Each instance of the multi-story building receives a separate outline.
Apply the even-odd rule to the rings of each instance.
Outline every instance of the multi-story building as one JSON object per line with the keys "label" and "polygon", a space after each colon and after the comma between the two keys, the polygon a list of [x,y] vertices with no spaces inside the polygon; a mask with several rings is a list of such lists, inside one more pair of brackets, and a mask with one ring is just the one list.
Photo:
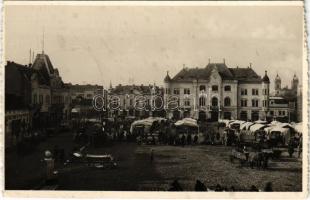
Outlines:
{"label": "multi-story building", "polygon": [[96,95],[102,95],[103,93],[103,86],[97,85],[92,85],[88,84],[84,85],[76,84],[66,83],[68,84],[64,84],[70,89],[71,99],[73,100],[77,98],[77,97],[81,97],[85,99],[94,99],[92,98]]}
{"label": "multi-story building", "polygon": [[291,122],[295,117],[295,102],[291,102],[288,100],[282,97],[278,96],[272,96],[270,97],[269,98],[269,116],[274,120],[280,121],[283,122]]}
{"label": "multi-story building", "polygon": [[37,55],[31,67],[33,71],[31,78],[32,86],[32,105],[36,106],[38,109],[34,116],[39,127],[55,126],[55,125],[60,123],[62,120],[66,120],[70,118],[70,113],[71,109],[70,106],[71,102],[69,90],[64,84],[57,68],[54,68],[50,60],[49,56],[42,51],[42,53]]}
{"label": "multi-story building", "polygon": [[5,148],[13,146],[22,141],[29,134],[28,130],[31,129],[32,123],[32,109],[30,105],[31,103],[31,75],[32,71],[29,66],[22,65],[12,62],[8,61],[5,67]]}
{"label": "multi-story building", "polygon": [[69,93],[72,105],[72,111],[74,111],[73,116],[74,120],[93,119],[100,119],[100,112],[94,108],[93,103],[93,98],[97,95],[103,95],[103,86],[95,85],[89,85],[91,84],[84,85],[67,83],[65,87],[69,89]]}
{"label": "multi-story building", "polygon": [[154,84],[155,85],[122,85],[120,84],[114,88],[110,88],[108,96],[109,97],[108,102],[108,108],[110,117],[114,117],[121,116],[126,117],[130,116],[141,117],[156,116],[161,115],[161,111],[163,110],[162,89]]}
{"label": "multi-story building", "polygon": [[269,90],[270,81],[266,71],[262,79],[250,66],[245,68],[235,67],[237,68],[230,68],[224,63],[209,63],[206,67],[200,68],[184,68],[172,78],[167,74],[164,80],[165,88],[164,100],[167,117],[172,118],[192,117],[201,120],[210,120],[215,121],[219,119],[235,119],[252,120],[265,119],[268,112]]}
{"label": "multi-story building", "polygon": [[[37,55],[33,63],[34,64],[22,65],[8,61],[5,67],[6,81],[5,85],[6,111],[5,117],[6,119],[6,140],[12,141],[15,140],[19,141],[18,137],[11,137],[10,131],[17,132],[12,135],[23,132],[23,134],[27,134],[32,131],[29,129],[39,129],[51,127],[57,127],[62,121],[70,118],[71,104],[69,89],[64,84],[59,74],[58,69],[54,68],[48,56],[43,52]],[[22,116],[20,121],[18,115]],[[21,122],[15,122],[11,120],[16,120]]]}

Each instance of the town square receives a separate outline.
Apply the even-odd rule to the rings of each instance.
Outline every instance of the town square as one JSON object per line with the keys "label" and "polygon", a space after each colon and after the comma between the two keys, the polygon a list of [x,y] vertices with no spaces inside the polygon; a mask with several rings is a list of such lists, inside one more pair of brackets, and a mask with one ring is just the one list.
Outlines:
{"label": "town square", "polygon": [[181,7],[71,6],[28,6],[7,5],[5,9],[6,18],[5,97],[5,190],[103,191],[177,191],[220,192],[302,192],[304,187],[303,178],[305,121],[305,95],[303,81],[306,72],[303,67],[303,6],[273,7],[227,7],[223,6]]}

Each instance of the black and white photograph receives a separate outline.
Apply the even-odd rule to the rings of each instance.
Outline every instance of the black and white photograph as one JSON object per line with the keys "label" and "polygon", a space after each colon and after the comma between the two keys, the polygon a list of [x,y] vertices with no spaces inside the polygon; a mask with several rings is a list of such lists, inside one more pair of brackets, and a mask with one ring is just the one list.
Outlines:
{"label": "black and white photograph", "polygon": [[192,192],[205,195],[212,194],[287,192],[301,193],[307,191],[307,75],[306,40],[303,2],[243,3],[230,2],[196,3],[175,3],[123,4],[115,2],[108,4],[45,2],[26,3],[12,1],[4,4],[4,71],[4,111],[3,121],[4,139],[4,190],[9,191],[21,190],[26,191],[104,191],[165,192],[169,194]]}

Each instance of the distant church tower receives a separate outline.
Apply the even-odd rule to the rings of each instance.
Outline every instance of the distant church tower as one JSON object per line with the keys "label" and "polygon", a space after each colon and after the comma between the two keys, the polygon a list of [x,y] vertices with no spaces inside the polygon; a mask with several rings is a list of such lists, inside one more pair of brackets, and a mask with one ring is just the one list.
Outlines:
{"label": "distant church tower", "polygon": [[291,89],[297,92],[299,83],[299,80],[297,76],[296,75],[295,73],[292,81],[291,88]]}
{"label": "distant church tower", "polygon": [[267,71],[265,71],[265,74],[263,78],[262,79],[262,87],[263,95],[262,93],[263,99],[263,103],[262,110],[263,112],[260,118],[265,119],[263,120],[267,120],[267,114],[269,110],[269,100],[270,84],[270,80],[267,74]]}
{"label": "distant church tower", "polygon": [[281,79],[277,73],[277,75],[275,79],[275,95],[279,95],[281,88]]}

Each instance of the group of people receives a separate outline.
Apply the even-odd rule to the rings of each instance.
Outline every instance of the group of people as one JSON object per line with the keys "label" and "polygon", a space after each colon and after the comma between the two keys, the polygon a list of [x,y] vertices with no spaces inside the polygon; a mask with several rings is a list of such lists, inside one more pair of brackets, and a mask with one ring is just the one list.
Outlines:
{"label": "group of people", "polygon": [[[218,184],[215,186],[207,187],[202,181],[198,180],[197,179],[195,185],[194,189],[195,191],[199,191],[204,192],[202,191],[213,192],[233,192],[240,191],[259,192],[271,192],[273,191],[272,184],[271,182],[267,182],[263,190],[262,190],[258,188],[254,185],[251,185],[249,189],[238,189],[233,186],[229,187],[229,188],[225,186],[220,186],[222,185]],[[174,180],[170,185],[168,191],[184,191],[178,180]]]}

